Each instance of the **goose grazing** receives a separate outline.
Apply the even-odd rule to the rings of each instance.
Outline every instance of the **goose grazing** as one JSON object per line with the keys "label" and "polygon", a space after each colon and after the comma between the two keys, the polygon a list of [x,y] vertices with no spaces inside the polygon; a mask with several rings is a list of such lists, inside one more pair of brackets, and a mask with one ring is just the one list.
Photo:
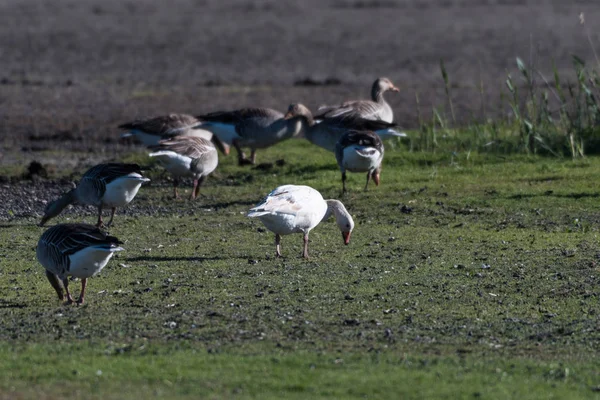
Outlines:
{"label": "goose grazing", "polygon": [[303,233],[304,246],[302,256],[308,259],[308,246],[309,232],[321,222],[326,220],[333,214],[339,229],[342,233],[344,244],[349,245],[351,233],[354,227],[354,221],[342,203],[337,200],[324,200],[318,191],[308,186],[284,185],[277,188],[267,195],[267,197],[249,211],[248,216],[259,218],[268,230],[275,232],[276,256],[281,258],[281,249],[280,245],[281,235],[286,235],[294,233]]}
{"label": "goose grazing", "polygon": [[[298,110],[291,110],[285,115],[275,110],[267,108],[247,108],[234,111],[216,112],[196,117],[202,121],[202,128],[212,132],[222,141],[235,147],[238,153],[238,160],[240,165],[255,164],[256,150],[269,147],[299,134],[307,120],[309,114],[312,120],[312,115],[308,109],[300,110],[300,114],[296,113]],[[250,147],[252,152],[249,160],[245,155],[241,147]],[[308,111],[308,115],[304,115],[303,111]]]}
{"label": "goose grazing", "polygon": [[45,231],[40,238],[36,250],[37,260],[46,268],[46,276],[57,294],[60,300],[64,301],[65,295],[69,304],[74,302],[68,288],[68,276],[73,276],[81,279],[81,292],[77,304],[83,304],[87,282],[87,278],[95,275],[103,269],[115,252],[125,250],[118,245],[123,243],[115,237],[109,236],[93,225],[83,224],[58,224]]}
{"label": "goose grazing", "polygon": [[383,96],[386,91],[392,91],[397,92],[400,90],[387,78],[381,77],[374,81],[371,91],[372,100],[356,100],[348,101],[336,106],[323,106],[319,107],[320,114],[315,116],[316,119],[328,118],[351,114],[355,114],[361,118],[373,120],[381,120],[389,123],[393,123],[393,112],[390,106],[385,100]]}
{"label": "goose grazing", "polygon": [[344,134],[340,139],[336,145],[335,153],[336,159],[342,173],[343,193],[346,193],[346,171],[355,172],[367,172],[366,191],[370,178],[372,178],[376,185],[379,185],[380,179],[381,165],[384,153],[384,147],[382,142],[378,135],[369,131],[351,131]]}
{"label": "goose grazing", "polygon": [[130,203],[136,195],[142,184],[151,180],[142,176],[140,166],[136,164],[111,163],[97,165],[89,169],[82,177],[76,188],[68,192],[56,200],[48,204],[40,224],[41,227],[50,219],[58,215],[70,204],[76,203],[84,205],[91,205],[98,208],[98,216],[97,227],[103,226],[102,215],[103,208],[111,208],[111,217],[107,227],[112,224],[115,213],[117,207],[122,207]]}
{"label": "goose grazing", "polygon": [[211,141],[199,137],[185,136],[176,136],[169,139],[162,140],[156,145],[149,148],[154,151],[148,155],[151,157],[157,157],[160,162],[174,177],[174,196],[178,199],[178,192],[177,190],[180,178],[189,177],[193,179],[193,187],[190,199],[194,199],[199,195],[200,187],[208,175],[215,170],[218,164],[218,155],[215,147]]}
{"label": "goose grazing", "polygon": [[137,120],[119,125],[119,129],[128,130],[120,137],[134,137],[140,140],[146,146],[154,146],[160,141],[177,135],[201,137],[212,141],[224,155],[229,155],[229,146],[222,142],[209,131],[201,128],[201,121],[191,115],[171,113],[167,115],[146,119]]}
{"label": "goose grazing", "polygon": [[362,118],[355,114],[348,114],[324,119],[307,127],[304,131],[304,137],[312,143],[329,151],[334,152],[337,143],[344,133],[351,131],[373,131],[382,139],[394,137],[406,137],[405,133],[396,131],[396,124],[378,120],[371,120]]}

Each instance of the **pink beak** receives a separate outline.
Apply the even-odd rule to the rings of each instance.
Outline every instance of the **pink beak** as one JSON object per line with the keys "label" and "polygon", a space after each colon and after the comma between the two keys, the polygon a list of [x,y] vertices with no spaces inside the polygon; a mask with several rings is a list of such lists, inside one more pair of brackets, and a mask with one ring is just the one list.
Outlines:
{"label": "pink beak", "polygon": [[393,86],[389,89],[394,92],[398,92],[401,90],[397,87],[395,86]]}
{"label": "pink beak", "polygon": [[351,232],[342,232],[342,235],[344,240],[344,244],[347,245],[349,244],[350,240]]}

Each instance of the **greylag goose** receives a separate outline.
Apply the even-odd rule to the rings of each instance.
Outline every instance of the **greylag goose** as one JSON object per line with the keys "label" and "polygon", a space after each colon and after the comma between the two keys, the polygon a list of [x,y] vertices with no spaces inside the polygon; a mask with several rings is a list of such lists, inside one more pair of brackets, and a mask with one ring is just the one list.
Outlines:
{"label": "greylag goose", "polygon": [[349,131],[373,131],[382,139],[394,137],[406,137],[405,133],[396,131],[397,126],[396,124],[378,120],[371,120],[362,118],[355,114],[348,114],[335,117],[326,118],[318,122],[311,123],[303,131],[304,137],[312,143],[329,151],[334,152],[337,143],[343,134]]}
{"label": "greylag goose", "polygon": [[37,259],[46,270],[46,276],[60,299],[64,301],[66,293],[67,303],[72,303],[73,299],[68,288],[68,276],[73,276],[81,279],[81,292],[77,304],[83,304],[87,282],[88,278],[100,272],[108,262],[115,252],[125,250],[118,245],[122,243],[115,237],[109,236],[94,226],[86,224],[58,224],[45,231],[40,238],[36,250]]}
{"label": "greylag goose", "polygon": [[347,101],[337,106],[323,106],[319,107],[320,114],[315,116],[316,119],[328,118],[351,114],[355,114],[361,118],[373,120],[381,120],[389,123],[393,123],[393,112],[390,106],[385,100],[383,96],[386,91],[392,91],[397,92],[400,90],[387,78],[380,77],[372,84],[371,94],[372,100],[357,100]]}
{"label": "greylag goose", "polygon": [[176,136],[169,139],[162,140],[156,145],[149,148],[154,151],[148,155],[151,157],[157,157],[166,170],[172,174],[174,179],[174,192],[175,198],[178,198],[177,188],[179,183],[179,178],[189,177],[193,178],[193,187],[191,195],[191,199],[195,199],[198,195],[202,184],[208,175],[215,170],[218,164],[218,155],[215,147],[211,141],[199,137],[185,136]]}
{"label": "greylag goose", "polygon": [[142,184],[151,180],[142,176],[140,166],[136,164],[108,163],[97,165],[89,169],[82,177],[77,187],[46,206],[45,213],[40,223],[41,227],[50,219],[58,215],[70,204],[76,203],[98,207],[98,216],[97,227],[103,226],[102,215],[103,208],[111,208],[111,217],[107,227],[112,224],[115,213],[117,207],[122,207],[130,203],[136,195]]}
{"label": "greylag goose", "polygon": [[222,142],[209,131],[201,128],[201,121],[191,115],[171,113],[167,115],[146,119],[137,120],[119,125],[119,128],[128,131],[122,134],[122,137],[134,137],[140,140],[146,147],[157,145],[159,141],[178,135],[201,137],[205,139],[210,140],[225,154],[229,154],[229,146]]}
{"label": "greylag goose", "polygon": [[[216,112],[196,117],[202,121],[202,128],[213,132],[222,141],[235,147],[238,153],[238,160],[240,165],[255,163],[256,150],[269,147],[299,134],[308,115],[302,114],[297,114],[295,110],[290,109],[286,115],[270,108],[246,108],[234,111]],[[251,147],[251,158],[247,159],[241,147]]]}
{"label": "greylag goose", "polygon": [[349,244],[351,233],[354,227],[354,221],[342,203],[337,200],[324,200],[321,194],[316,190],[308,186],[284,185],[277,188],[267,195],[267,197],[249,211],[248,216],[259,218],[266,228],[275,233],[276,256],[281,258],[281,249],[280,245],[281,235],[296,233],[303,233],[304,246],[302,256],[308,259],[308,246],[309,232],[321,222],[326,220],[333,214],[339,229],[342,233],[344,244]]}
{"label": "greylag goose", "polygon": [[355,172],[367,172],[366,191],[370,178],[372,178],[376,185],[379,185],[380,179],[381,165],[384,153],[384,147],[382,142],[378,135],[372,132],[366,131],[363,132],[351,131],[344,134],[340,139],[336,145],[335,154],[337,162],[342,173],[343,193],[346,191],[346,171]]}

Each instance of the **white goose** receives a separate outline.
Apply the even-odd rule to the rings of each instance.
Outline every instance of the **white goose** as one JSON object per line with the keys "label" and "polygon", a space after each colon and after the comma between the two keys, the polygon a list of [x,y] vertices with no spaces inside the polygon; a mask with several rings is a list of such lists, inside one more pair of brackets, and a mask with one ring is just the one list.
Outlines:
{"label": "white goose", "polygon": [[[269,108],[247,108],[231,111],[216,112],[196,117],[202,121],[202,128],[210,131],[222,141],[235,147],[238,153],[238,160],[240,165],[255,164],[256,150],[269,147],[299,134],[307,122],[307,116],[303,114],[296,114],[290,105],[287,115]],[[241,147],[251,147],[251,158],[247,159]]]}
{"label": "white goose", "polygon": [[340,105],[332,106],[323,106],[319,107],[320,114],[314,118],[327,118],[353,114],[365,119],[377,120],[381,120],[389,123],[393,123],[393,111],[382,95],[387,91],[399,92],[399,89],[387,78],[382,77],[375,80],[372,86],[371,93],[372,100],[353,100],[344,102]]}
{"label": "white goose", "polygon": [[66,292],[67,303],[72,303],[73,299],[68,288],[68,276],[73,276],[81,279],[81,292],[77,304],[83,304],[87,282],[87,278],[95,275],[103,269],[115,252],[125,250],[118,245],[122,243],[115,237],[109,236],[94,226],[86,224],[58,224],[45,231],[40,238],[36,250],[37,260],[46,268],[46,276],[60,299],[64,301]]}
{"label": "white goose", "polygon": [[321,222],[326,220],[333,214],[340,230],[345,244],[349,244],[351,233],[354,227],[354,221],[342,203],[337,200],[324,200],[318,191],[308,186],[284,185],[274,190],[263,200],[249,211],[248,217],[258,217],[268,230],[275,232],[276,256],[281,258],[281,250],[280,246],[281,236],[296,233],[303,233],[304,247],[302,256],[308,259],[308,246],[309,232]]}
{"label": "white goose", "polygon": [[349,131],[342,136],[336,145],[335,154],[337,162],[342,173],[343,193],[346,191],[346,171],[355,172],[367,172],[367,178],[365,188],[367,191],[368,184],[371,177],[377,186],[380,180],[381,167],[384,153],[384,147],[382,142],[378,135],[372,132],[366,131],[361,132],[353,131]]}
{"label": "white goose", "polygon": [[218,155],[215,147],[212,142],[199,137],[183,136],[176,136],[169,139],[160,141],[158,145],[150,146],[150,149],[156,150],[148,155],[151,157],[157,157],[161,163],[174,177],[174,192],[175,198],[178,198],[177,188],[179,183],[179,179],[185,177],[189,177],[193,178],[193,187],[191,195],[191,199],[195,199],[198,195],[202,184],[208,175],[215,170],[218,164]]}
{"label": "white goose", "polygon": [[230,150],[229,146],[218,139],[218,137],[214,137],[213,133],[201,127],[202,122],[192,115],[171,113],[167,115],[146,119],[137,120],[119,125],[119,128],[127,131],[120,137],[133,137],[138,139],[146,146],[156,146],[160,140],[166,139],[179,135],[201,137],[214,143],[224,155],[228,155]]}
{"label": "white goose", "polygon": [[111,208],[111,217],[107,227],[112,224],[115,213],[117,207],[122,207],[130,203],[136,195],[142,184],[151,180],[142,176],[140,166],[136,164],[108,163],[97,165],[89,169],[82,177],[76,188],[68,192],[56,200],[48,204],[40,224],[41,227],[50,219],[58,215],[70,204],[76,203],[86,205],[92,205],[98,207],[98,219],[97,226],[102,226],[102,208]]}

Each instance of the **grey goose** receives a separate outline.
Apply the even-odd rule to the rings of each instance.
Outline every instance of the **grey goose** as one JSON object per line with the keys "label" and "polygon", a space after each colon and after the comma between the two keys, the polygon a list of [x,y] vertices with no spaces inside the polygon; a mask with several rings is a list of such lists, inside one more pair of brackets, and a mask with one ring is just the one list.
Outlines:
{"label": "grey goose", "polygon": [[57,294],[60,300],[65,301],[65,291],[67,303],[72,303],[73,299],[68,287],[68,276],[76,277],[81,279],[81,292],[77,304],[83,304],[87,283],[87,279],[97,274],[103,269],[115,252],[124,250],[119,245],[123,243],[115,237],[108,235],[93,225],[83,224],[58,224],[45,231],[39,239],[36,250],[37,259],[46,270],[46,276]]}
{"label": "grey goose", "polygon": [[[256,150],[269,147],[299,134],[306,120],[306,116],[297,114],[289,110],[287,114],[268,108],[245,108],[240,110],[215,112],[196,117],[202,121],[202,128],[212,132],[222,141],[235,147],[238,153],[239,165],[254,164],[256,159]],[[249,160],[245,155],[241,147],[250,147],[252,152]]]}
{"label": "grey goose", "polygon": [[346,171],[355,172],[367,172],[365,189],[366,191],[371,177],[377,186],[380,182],[381,166],[384,154],[384,147],[382,142],[378,135],[373,132],[365,131],[349,131],[342,136],[336,145],[335,154],[338,165],[342,173],[342,181],[343,185],[342,192],[346,193]]}
{"label": "grey goose", "polygon": [[169,139],[162,140],[156,145],[149,147],[154,151],[148,155],[151,157],[156,157],[166,170],[172,174],[174,179],[174,196],[178,199],[178,191],[179,179],[188,177],[193,179],[193,187],[190,199],[194,199],[198,196],[201,185],[209,174],[215,170],[218,164],[218,156],[217,151],[212,142],[203,138],[190,136],[176,136]]}
{"label": "grey goose", "polygon": [[317,119],[335,117],[343,115],[354,114],[364,119],[381,120],[389,123],[393,123],[393,112],[391,108],[384,98],[384,93],[388,91],[398,92],[399,90],[388,78],[380,77],[373,83],[371,91],[371,100],[354,100],[348,101],[336,106],[323,106],[319,107],[320,113],[314,117]]}
{"label": "grey goose", "polygon": [[41,227],[50,219],[60,214],[70,204],[92,205],[98,208],[98,217],[97,226],[103,226],[102,213],[103,208],[111,208],[111,217],[107,227],[112,224],[115,213],[117,207],[122,207],[130,203],[136,195],[141,185],[151,180],[142,176],[140,166],[136,164],[114,163],[98,164],[85,172],[76,188],[68,192],[56,200],[49,203],[46,207],[40,225]]}

